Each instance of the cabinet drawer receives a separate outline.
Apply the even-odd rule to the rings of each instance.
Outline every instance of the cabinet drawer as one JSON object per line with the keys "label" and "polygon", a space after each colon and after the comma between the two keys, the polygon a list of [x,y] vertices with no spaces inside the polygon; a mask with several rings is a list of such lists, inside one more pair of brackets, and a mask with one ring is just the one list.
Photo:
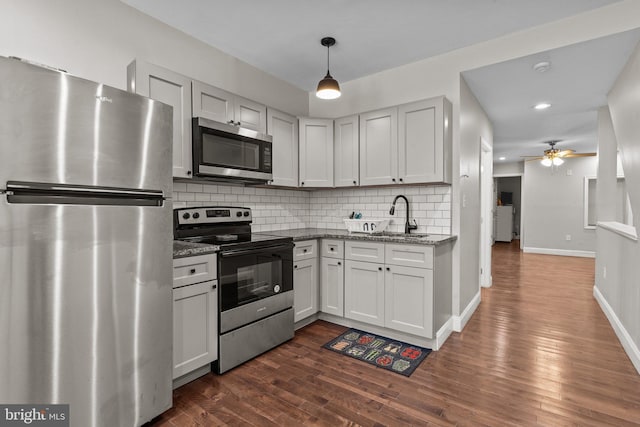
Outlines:
{"label": "cabinet drawer", "polygon": [[345,259],[359,261],[385,263],[384,244],[382,243],[376,243],[361,241],[354,241],[350,240],[345,242]]}
{"label": "cabinet drawer", "polygon": [[212,254],[173,259],[173,288],[216,279],[217,273],[216,256]]}
{"label": "cabinet drawer", "polygon": [[344,241],[340,240],[328,239],[322,239],[322,245],[321,256],[326,257],[342,259],[344,258]]}
{"label": "cabinet drawer", "polygon": [[309,259],[317,257],[318,244],[316,239],[304,241],[294,242],[294,261]]}
{"label": "cabinet drawer", "polygon": [[433,247],[431,246],[408,245],[398,244],[387,244],[385,247],[385,259],[387,264],[412,267],[433,269]]}

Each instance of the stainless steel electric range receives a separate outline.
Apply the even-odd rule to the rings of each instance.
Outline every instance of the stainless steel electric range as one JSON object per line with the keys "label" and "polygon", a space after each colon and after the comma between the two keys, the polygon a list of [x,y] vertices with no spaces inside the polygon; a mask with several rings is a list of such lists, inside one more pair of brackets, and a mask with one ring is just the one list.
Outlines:
{"label": "stainless steel electric range", "polygon": [[293,288],[293,242],[291,238],[251,234],[252,215],[250,208],[212,206],[174,209],[174,238],[179,240],[219,245],[218,260],[219,310],[219,357],[212,367],[216,373],[223,373],[264,352],[294,337]]}

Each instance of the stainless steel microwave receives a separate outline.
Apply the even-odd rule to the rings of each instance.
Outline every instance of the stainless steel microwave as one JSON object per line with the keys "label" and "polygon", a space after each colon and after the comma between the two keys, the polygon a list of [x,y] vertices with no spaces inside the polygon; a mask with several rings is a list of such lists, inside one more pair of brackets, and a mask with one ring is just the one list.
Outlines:
{"label": "stainless steel microwave", "polygon": [[272,136],[252,130],[199,117],[192,119],[193,145],[193,164],[194,176],[202,178],[208,178],[216,180],[235,181],[254,183],[264,183],[272,180]]}

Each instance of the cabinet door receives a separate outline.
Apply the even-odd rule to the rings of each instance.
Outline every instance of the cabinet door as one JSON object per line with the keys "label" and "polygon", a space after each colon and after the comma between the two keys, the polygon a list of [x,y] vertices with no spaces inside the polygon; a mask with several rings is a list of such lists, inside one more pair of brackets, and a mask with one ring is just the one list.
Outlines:
{"label": "cabinet door", "polygon": [[383,264],[354,261],[345,260],[344,299],[345,317],[371,324],[379,326],[384,326],[385,320],[384,316],[385,302],[384,304],[385,290]]}
{"label": "cabinet door", "polygon": [[294,262],[294,321],[296,322],[306,318],[312,315],[318,311],[318,293],[319,289],[318,282],[318,260],[316,258]]}
{"label": "cabinet door", "polygon": [[335,132],[334,139],[334,182],[336,187],[353,186],[358,185],[359,181],[359,124],[358,115],[347,117],[334,120],[334,128]]}
{"label": "cabinet door", "polygon": [[372,112],[360,114],[360,185],[376,185],[397,183],[398,177],[397,107]]}
{"label": "cabinet door", "polygon": [[272,184],[281,186],[294,187],[298,187],[298,119],[292,116],[270,108],[267,111],[267,131],[273,138],[272,149],[273,157],[272,162],[273,166],[273,179]]}
{"label": "cabinet door", "polygon": [[141,61],[136,60],[127,67],[128,77],[127,81],[129,91],[160,101],[173,107],[173,177],[192,177],[192,142],[191,119],[191,79],[161,67]]}
{"label": "cabinet door", "polygon": [[194,80],[192,84],[193,88],[193,117],[201,117],[224,123],[230,123],[234,121],[234,94],[198,81]]}
{"label": "cabinet door", "polygon": [[301,118],[299,122],[300,166],[300,186],[305,187],[333,187],[333,121],[326,119],[319,119]]}
{"label": "cabinet door", "polygon": [[173,289],[173,379],[180,377],[217,359],[217,289],[216,282],[210,281]]}
{"label": "cabinet door", "polygon": [[320,290],[321,300],[321,311],[327,313],[342,317],[344,316],[344,261],[335,258],[321,257],[321,286]]}
{"label": "cabinet door", "polygon": [[385,327],[429,338],[433,338],[433,270],[412,267],[396,266],[387,265],[385,270]]}
{"label": "cabinet door", "polygon": [[251,129],[261,133],[266,133],[267,125],[267,117],[266,106],[242,97],[236,96],[234,102],[234,115],[236,124],[241,127]]}
{"label": "cabinet door", "polygon": [[443,178],[443,160],[441,128],[437,126],[436,119],[442,120],[442,107],[438,108],[437,102],[432,99],[400,106],[398,119],[399,125],[399,182],[413,183],[441,182]]}

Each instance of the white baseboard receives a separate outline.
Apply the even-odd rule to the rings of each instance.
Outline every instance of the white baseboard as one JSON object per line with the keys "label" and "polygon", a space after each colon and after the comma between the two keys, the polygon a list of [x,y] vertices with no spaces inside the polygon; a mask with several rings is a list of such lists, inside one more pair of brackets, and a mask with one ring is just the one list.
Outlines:
{"label": "white baseboard", "polygon": [[492,276],[489,276],[488,281],[488,283],[481,283],[481,286],[485,288],[488,288],[492,286]]}
{"label": "white baseboard", "polygon": [[436,344],[435,348],[437,349],[441,348],[441,347],[453,331],[453,319],[454,318],[450,317],[441,328],[437,331],[435,341],[436,339]]}
{"label": "white baseboard", "polygon": [[593,294],[610,323],[613,329],[631,361],[640,375],[640,350],[618,318],[616,314],[605,298],[595,285],[593,289]]}
{"label": "white baseboard", "polygon": [[461,332],[479,305],[481,300],[481,292],[479,291],[470,302],[464,310],[460,316],[453,316],[453,331]]}
{"label": "white baseboard", "polygon": [[522,252],[528,253],[545,254],[550,255],[567,256],[580,257],[595,258],[595,251],[568,250],[562,249],[539,248],[529,247],[524,247]]}

